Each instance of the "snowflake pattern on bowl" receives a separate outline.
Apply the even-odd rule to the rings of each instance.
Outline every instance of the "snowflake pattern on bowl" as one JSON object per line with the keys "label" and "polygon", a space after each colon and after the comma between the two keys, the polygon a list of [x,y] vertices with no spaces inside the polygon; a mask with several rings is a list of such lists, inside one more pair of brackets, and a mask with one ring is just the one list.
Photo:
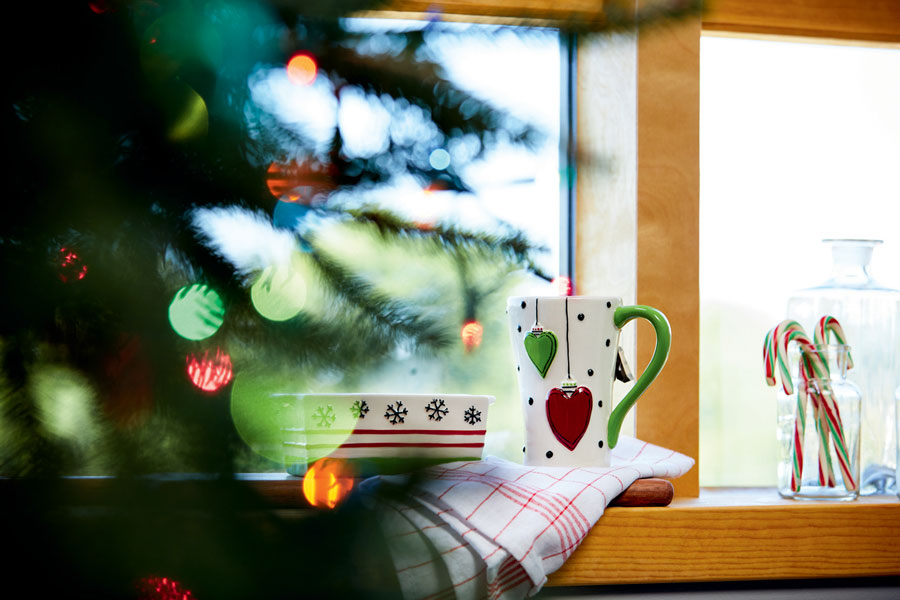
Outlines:
{"label": "snowflake pattern on bowl", "polygon": [[316,426],[322,428],[329,428],[334,424],[336,417],[334,409],[332,405],[327,405],[325,406],[319,406],[313,416],[316,421]]}
{"label": "snowflake pattern on bowl", "polygon": [[441,421],[449,412],[443,399],[436,398],[426,405],[425,409],[429,420]]}
{"label": "snowflake pattern on bowl", "polygon": [[481,421],[481,411],[479,411],[473,406],[472,406],[466,410],[464,415],[464,419],[466,423],[473,426],[477,423]]}
{"label": "snowflake pattern on bowl", "polygon": [[364,400],[357,400],[350,406],[349,410],[354,418],[363,419],[369,411],[368,403]]}
{"label": "snowflake pattern on bowl", "polygon": [[384,417],[393,425],[401,424],[405,422],[405,417],[408,413],[408,410],[399,399],[396,403],[396,407],[392,404],[388,404]]}

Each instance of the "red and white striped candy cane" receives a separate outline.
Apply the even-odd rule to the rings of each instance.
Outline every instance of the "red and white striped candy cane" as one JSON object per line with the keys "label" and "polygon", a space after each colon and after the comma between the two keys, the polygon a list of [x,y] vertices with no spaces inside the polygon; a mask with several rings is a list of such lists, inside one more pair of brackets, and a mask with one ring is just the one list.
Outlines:
{"label": "red and white striped candy cane", "polygon": [[[842,327],[836,318],[829,315],[824,315],[817,323],[814,333],[814,341],[816,345],[826,345],[828,342],[828,333],[832,334],[839,345],[846,345],[846,337]],[[854,365],[851,353],[848,348],[846,357],[847,363],[847,368],[852,369]]]}

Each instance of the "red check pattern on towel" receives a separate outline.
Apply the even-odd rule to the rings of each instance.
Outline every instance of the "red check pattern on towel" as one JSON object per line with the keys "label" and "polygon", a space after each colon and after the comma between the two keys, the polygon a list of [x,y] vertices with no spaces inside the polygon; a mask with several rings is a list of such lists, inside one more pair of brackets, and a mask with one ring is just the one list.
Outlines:
{"label": "red check pattern on towel", "polygon": [[639,477],[678,477],[694,466],[693,458],[623,435],[612,453],[611,468],[529,467],[492,457],[479,461],[450,463],[429,469],[430,476],[404,504],[391,504],[382,520],[405,599],[477,598],[504,599],[521,598],[535,594],[572,553],[601,516],[608,503]]}

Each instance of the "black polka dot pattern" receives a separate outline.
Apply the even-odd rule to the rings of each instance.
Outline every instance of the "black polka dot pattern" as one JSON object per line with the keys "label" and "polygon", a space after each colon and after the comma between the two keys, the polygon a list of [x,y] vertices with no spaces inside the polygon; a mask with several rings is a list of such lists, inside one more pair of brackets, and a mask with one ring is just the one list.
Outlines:
{"label": "black polka dot pattern", "polygon": [[588,376],[593,376],[594,373],[593,369],[588,369],[587,372]]}
{"label": "black polka dot pattern", "polygon": [[601,439],[598,443],[598,447],[601,448],[603,448],[604,443],[603,442]]}
{"label": "black polka dot pattern", "polygon": [[526,303],[527,302],[523,301],[521,303],[521,308],[524,309],[526,308]]}
{"label": "black polka dot pattern", "polygon": [[518,327],[517,325],[517,331],[520,332],[522,331],[522,328],[520,324]]}
{"label": "black polka dot pattern", "polygon": [[609,339],[607,339],[605,343],[606,346],[609,347],[611,343],[611,340]]}
{"label": "black polka dot pattern", "polygon": [[586,316],[582,313],[579,313],[577,317],[579,321],[583,321],[585,317]]}
{"label": "black polka dot pattern", "polygon": [[545,456],[549,459],[552,458],[553,454],[553,452],[551,451],[547,451]]}
{"label": "black polka dot pattern", "polygon": [[607,308],[611,308],[611,302],[608,301],[607,304]]}
{"label": "black polka dot pattern", "polygon": [[602,408],[603,404],[602,400],[599,400],[598,403],[598,407],[601,408]]}
{"label": "black polka dot pattern", "polygon": [[528,402],[529,405],[533,405],[534,403],[533,397],[529,397]]}

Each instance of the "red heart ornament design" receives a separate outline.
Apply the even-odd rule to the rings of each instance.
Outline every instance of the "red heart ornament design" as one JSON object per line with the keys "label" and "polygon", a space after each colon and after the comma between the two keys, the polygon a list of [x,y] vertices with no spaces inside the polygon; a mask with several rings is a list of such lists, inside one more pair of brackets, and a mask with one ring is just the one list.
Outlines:
{"label": "red heart ornament design", "polygon": [[585,387],[580,387],[569,393],[560,388],[553,388],[549,393],[546,403],[547,418],[551,429],[558,441],[571,451],[577,446],[587,429],[589,422],[593,404],[591,391]]}

